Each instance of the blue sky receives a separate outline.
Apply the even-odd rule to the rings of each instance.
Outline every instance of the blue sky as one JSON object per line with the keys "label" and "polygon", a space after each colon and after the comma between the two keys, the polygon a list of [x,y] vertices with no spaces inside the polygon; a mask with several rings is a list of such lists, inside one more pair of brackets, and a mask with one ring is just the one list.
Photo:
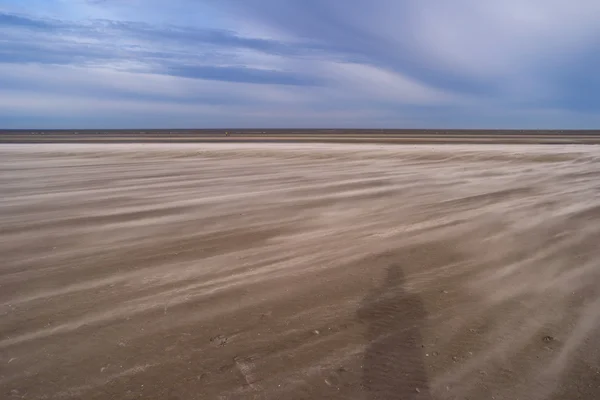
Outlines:
{"label": "blue sky", "polygon": [[0,128],[109,128],[266,127],[487,128],[600,128],[600,0],[126,0],[0,0]]}

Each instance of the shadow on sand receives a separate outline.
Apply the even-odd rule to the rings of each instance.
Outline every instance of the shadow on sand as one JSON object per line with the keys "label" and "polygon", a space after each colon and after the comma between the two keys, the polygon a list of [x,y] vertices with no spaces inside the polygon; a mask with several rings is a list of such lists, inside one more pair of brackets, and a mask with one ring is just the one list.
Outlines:
{"label": "shadow on sand", "polygon": [[378,256],[376,263],[384,262],[388,265],[386,269],[386,278],[383,285],[374,289],[366,296],[357,312],[358,318],[367,325],[366,334],[367,348],[364,356],[362,385],[368,399],[386,400],[391,399],[431,399],[428,381],[423,358],[424,354],[420,330],[425,318],[425,310],[419,298],[406,292],[404,288],[404,274],[396,256],[392,253]]}

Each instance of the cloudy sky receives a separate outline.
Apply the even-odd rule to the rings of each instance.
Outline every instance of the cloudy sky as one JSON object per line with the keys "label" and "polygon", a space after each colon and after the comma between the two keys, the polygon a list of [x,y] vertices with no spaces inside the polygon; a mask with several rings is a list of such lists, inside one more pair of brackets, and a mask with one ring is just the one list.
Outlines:
{"label": "cloudy sky", "polygon": [[600,128],[600,0],[123,0],[0,0],[0,128],[274,127],[523,128]]}

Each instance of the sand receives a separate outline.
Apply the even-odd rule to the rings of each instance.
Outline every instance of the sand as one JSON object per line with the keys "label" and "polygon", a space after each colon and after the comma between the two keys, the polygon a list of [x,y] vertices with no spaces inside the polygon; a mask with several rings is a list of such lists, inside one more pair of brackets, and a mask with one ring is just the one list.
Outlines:
{"label": "sand", "polygon": [[599,399],[600,389],[600,148],[594,146],[476,145],[386,146],[362,144],[226,144],[2,145],[0,157],[0,399]]}
{"label": "sand", "polygon": [[158,143],[182,144],[197,143],[259,144],[288,143],[371,144],[400,144],[404,145],[427,144],[543,144],[551,145],[600,144],[600,131],[558,131],[524,130],[500,131],[459,130],[451,131],[419,130],[353,130],[343,129],[325,130],[314,129],[310,130],[272,130],[263,132],[249,131],[201,130],[177,131],[161,130],[145,131],[137,130],[123,131],[119,130],[97,131],[0,131],[0,144],[78,144],[85,143],[89,144]]}

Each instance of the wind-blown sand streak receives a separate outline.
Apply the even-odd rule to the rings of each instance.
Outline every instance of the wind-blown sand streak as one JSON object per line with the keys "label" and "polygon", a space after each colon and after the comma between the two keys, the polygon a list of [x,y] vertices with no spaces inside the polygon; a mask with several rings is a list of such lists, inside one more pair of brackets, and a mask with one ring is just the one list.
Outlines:
{"label": "wind-blown sand streak", "polygon": [[393,146],[353,144],[75,144],[3,145],[0,154],[0,397],[11,399],[469,399],[598,399],[600,390],[600,149],[593,146],[524,146],[471,145]]}

